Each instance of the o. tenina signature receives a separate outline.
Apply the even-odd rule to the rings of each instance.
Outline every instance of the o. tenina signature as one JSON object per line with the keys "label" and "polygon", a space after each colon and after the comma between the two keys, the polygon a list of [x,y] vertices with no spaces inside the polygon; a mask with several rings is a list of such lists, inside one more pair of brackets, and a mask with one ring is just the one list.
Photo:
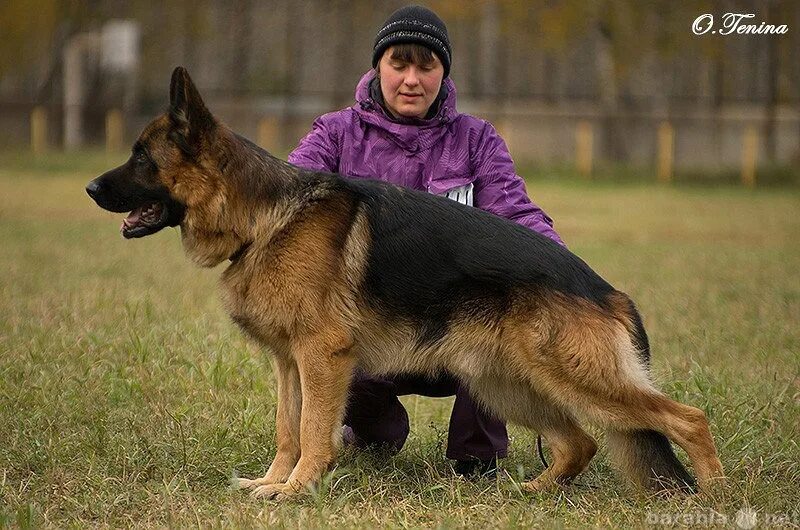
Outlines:
{"label": "o. tenina signature", "polygon": [[753,19],[756,15],[752,13],[747,14],[737,13],[727,13],[720,17],[721,21],[721,27],[715,27],[715,20],[713,14],[703,14],[696,18],[692,25],[692,31],[697,35],[704,35],[709,33],[722,35],[739,34],[784,34],[788,33],[788,26],[785,24],[775,25],[764,22],[756,23],[749,23],[749,19]]}

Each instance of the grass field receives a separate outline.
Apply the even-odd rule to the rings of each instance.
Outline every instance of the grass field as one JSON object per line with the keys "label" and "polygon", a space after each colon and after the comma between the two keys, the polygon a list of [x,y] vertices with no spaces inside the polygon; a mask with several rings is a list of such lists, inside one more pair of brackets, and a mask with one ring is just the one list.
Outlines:
{"label": "grass field", "polygon": [[761,523],[800,526],[800,195],[797,187],[750,191],[732,187],[665,187],[643,184],[594,185],[574,180],[531,179],[528,192],[556,219],[556,226],[573,251],[638,302],[652,340],[655,378],[670,396],[707,411],[730,484],[714,496],[658,498],[634,491],[613,473],[602,451],[576,485],[560,492],[535,495],[520,493],[516,482],[541,471],[533,434],[512,428],[511,456],[502,462],[511,478],[468,482],[454,477],[443,455],[451,399],[405,398],[413,429],[406,447],[397,456],[345,453],[315,493],[300,501],[281,504],[254,501],[229,487],[230,477],[262,474],[274,453],[275,392],[268,357],[247,343],[221,309],[215,285],[222,268],[200,271],[183,257],[178,230],[168,230],[143,240],[124,241],[117,232],[122,216],[99,211],[82,190],[89,178],[121,161],[98,153],[33,159],[0,153],[0,448],[0,526],[336,527],[622,527],[664,524],[734,523],[740,508],[754,509]]}

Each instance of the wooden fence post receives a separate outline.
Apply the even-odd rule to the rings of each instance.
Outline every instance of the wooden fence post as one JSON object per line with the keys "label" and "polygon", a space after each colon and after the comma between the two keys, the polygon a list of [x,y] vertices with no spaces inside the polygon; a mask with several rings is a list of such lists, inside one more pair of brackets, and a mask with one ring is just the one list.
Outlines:
{"label": "wooden fence post", "polygon": [[665,121],[660,124],[658,131],[658,181],[667,184],[672,182],[673,176],[674,146],[674,129],[670,123]]}
{"label": "wooden fence post", "polygon": [[44,153],[47,149],[48,131],[48,120],[47,111],[43,106],[38,106],[32,109],[30,118],[31,138],[31,150],[36,155]]}
{"label": "wooden fence post", "polygon": [[576,166],[579,172],[586,176],[591,176],[592,171],[593,143],[593,130],[591,122],[585,120],[578,122],[576,130]]}
{"label": "wooden fence post", "polygon": [[106,114],[105,126],[106,138],[106,149],[107,153],[119,153],[123,148],[123,139],[124,135],[123,130],[123,117],[122,112],[118,109],[111,109]]}
{"label": "wooden fence post", "polygon": [[758,132],[754,126],[748,126],[745,130],[743,137],[741,179],[743,185],[753,188],[756,184],[756,172],[759,138]]}
{"label": "wooden fence post", "polygon": [[258,145],[269,151],[275,150],[277,148],[278,138],[278,127],[277,118],[270,116],[265,116],[260,119],[258,126]]}
{"label": "wooden fence post", "polygon": [[506,116],[502,118],[498,118],[494,124],[493,124],[496,130],[505,143],[510,153],[514,153],[516,151],[512,146],[513,136],[511,132],[511,128],[510,121]]}

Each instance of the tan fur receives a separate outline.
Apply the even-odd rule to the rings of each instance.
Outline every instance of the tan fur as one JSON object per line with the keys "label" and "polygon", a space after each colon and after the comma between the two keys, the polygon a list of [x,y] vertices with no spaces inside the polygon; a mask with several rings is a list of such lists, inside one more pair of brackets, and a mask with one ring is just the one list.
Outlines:
{"label": "tan fur", "polygon": [[[647,428],[664,433],[687,451],[703,487],[723,475],[703,411],[673,402],[654,388],[632,342],[633,326],[629,301],[622,293],[611,293],[607,308],[554,291],[516,292],[512,306],[501,315],[482,320],[465,313],[455,315],[444,339],[424,346],[418,342],[419,331],[398,317],[373,312],[362,286],[372,241],[366,214],[344,196],[321,189],[304,190],[315,200],[304,200],[288,192],[253,201],[230,168],[242,157],[232,133],[221,124],[195,161],[189,163],[167,139],[169,124],[165,117],[155,120],[140,137],[159,166],[162,183],[187,207],[181,230],[185,251],[198,265],[210,267],[232,258],[220,280],[223,302],[234,321],[251,337],[273,354],[278,391],[277,455],[263,478],[241,481],[241,486],[254,488],[255,496],[291,497],[316,482],[335,459],[350,379],[355,365],[375,373],[410,372],[433,375],[444,369],[459,378],[485,407],[501,417],[541,432],[553,452],[553,465],[526,486],[530,490],[568,482],[586,467],[597,449],[594,441],[578,424],[587,420],[618,433]],[[289,189],[285,175],[264,175],[275,180],[275,189]]]}

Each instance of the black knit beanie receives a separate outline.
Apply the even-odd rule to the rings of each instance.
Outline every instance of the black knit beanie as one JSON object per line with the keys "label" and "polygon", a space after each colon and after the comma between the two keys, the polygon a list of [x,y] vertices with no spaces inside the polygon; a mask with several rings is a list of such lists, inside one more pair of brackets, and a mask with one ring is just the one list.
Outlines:
{"label": "black knit beanie", "polygon": [[401,8],[394,12],[385,22],[376,37],[373,51],[372,66],[376,67],[386,49],[393,45],[401,43],[418,43],[434,51],[444,66],[444,79],[449,75],[451,63],[451,48],[445,24],[435,13],[425,7],[413,5]]}

